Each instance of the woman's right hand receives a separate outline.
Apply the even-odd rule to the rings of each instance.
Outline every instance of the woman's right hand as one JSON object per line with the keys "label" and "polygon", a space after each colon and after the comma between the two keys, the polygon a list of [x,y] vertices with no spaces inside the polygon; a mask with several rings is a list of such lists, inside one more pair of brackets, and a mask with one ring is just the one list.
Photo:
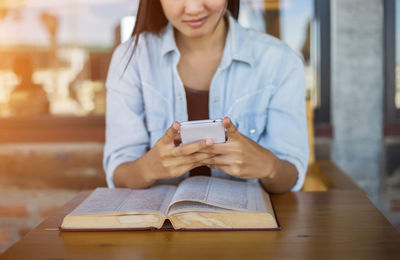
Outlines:
{"label": "woman's right hand", "polygon": [[153,182],[159,179],[164,179],[177,177],[194,168],[205,165],[199,162],[213,157],[214,155],[201,152],[202,149],[213,145],[213,139],[208,139],[190,144],[185,144],[178,146],[176,140],[179,139],[179,133],[180,125],[178,122],[174,122],[164,135],[156,143],[152,149],[145,154],[143,159],[146,159],[148,169],[145,174],[149,182]]}
{"label": "woman's right hand", "polygon": [[194,168],[205,165],[201,162],[215,156],[211,153],[205,153],[200,150],[213,145],[213,140],[209,139],[203,140],[195,143],[179,145],[180,136],[178,132],[181,125],[177,122],[174,122],[170,128],[166,132],[147,153],[135,161],[124,163],[118,166],[114,173],[114,182],[117,187],[124,187],[140,189],[149,187],[156,181],[160,179],[165,179],[177,177]]}

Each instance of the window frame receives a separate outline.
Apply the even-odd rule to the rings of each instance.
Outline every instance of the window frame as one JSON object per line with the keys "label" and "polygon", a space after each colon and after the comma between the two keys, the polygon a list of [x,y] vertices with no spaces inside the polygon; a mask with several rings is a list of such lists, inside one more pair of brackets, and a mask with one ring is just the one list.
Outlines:
{"label": "window frame", "polygon": [[400,124],[400,109],[396,107],[394,98],[396,93],[395,94],[396,61],[395,59],[396,55],[396,51],[395,44],[396,38],[395,34],[396,30],[395,4],[395,0],[385,0],[384,5],[384,16],[385,24],[384,22],[385,31],[384,29],[385,37],[384,35],[385,43],[385,52],[384,56],[385,60],[384,65],[385,63],[385,114],[386,114],[385,118],[386,124]]}
{"label": "window frame", "polygon": [[330,63],[331,49],[331,31],[330,24],[331,26],[330,15],[330,0],[325,1],[315,0],[315,13],[318,24],[318,39],[319,39],[317,48],[318,52],[318,60],[317,64],[318,74],[318,84],[320,88],[321,94],[321,107],[314,109],[314,123],[322,125],[330,125],[331,121],[330,116],[330,103],[331,75],[331,67]]}
{"label": "window frame", "polygon": [[[104,142],[105,138],[105,115],[93,116],[67,116],[47,115],[45,116],[23,117],[0,118],[0,144],[5,143],[40,142]],[[315,136],[328,137],[332,137],[332,130],[330,112],[331,111],[330,104],[331,73],[330,58],[331,31],[330,24],[330,0],[314,0],[314,10],[318,25],[318,40],[317,53],[318,57],[317,68],[317,78],[321,93],[321,106],[314,110],[314,125]]]}
{"label": "window frame", "polygon": [[396,50],[395,43],[396,39],[395,32],[396,34],[395,0],[385,0],[384,3],[384,78],[385,76],[384,83],[385,84],[384,91],[384,100],[383,105],[385,122],[384,129],[384,134],[386,137],[391,136],[400,136],[400,109],[396,107],[395,102],[396,86],[396,62],[395,58],[396,54]]}

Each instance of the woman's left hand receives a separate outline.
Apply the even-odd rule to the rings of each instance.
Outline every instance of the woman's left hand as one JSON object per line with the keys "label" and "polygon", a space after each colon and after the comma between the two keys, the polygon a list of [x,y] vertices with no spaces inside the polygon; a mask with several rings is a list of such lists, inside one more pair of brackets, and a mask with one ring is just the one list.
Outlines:
{"label": "woman's left hand", "polygon": [[265,178],[272,181],[275,178],[277,170],[278,158],[270,151],[264,148],[239,132],[235,126],[228,117],[224,117],[223,123],[226,130],[227,139],[226,143],[220,144],[215,144],[206,148],[201,152],[206,152],[214,154],[216,156],[202,161],[203,163],[211,168],[214,168],[236,177],[246,179],[260,178]]}

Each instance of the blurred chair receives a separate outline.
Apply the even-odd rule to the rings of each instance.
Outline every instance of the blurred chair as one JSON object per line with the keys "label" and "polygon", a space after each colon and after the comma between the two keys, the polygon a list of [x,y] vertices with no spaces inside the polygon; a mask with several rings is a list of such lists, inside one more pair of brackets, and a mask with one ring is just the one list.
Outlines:
{"label": "blurred chair", "polygon": [[313,121],[314,117],[313,112],[313,107],[310,98],[310,92],[308,89],[307,93],[306,104],[307,123],[308,129],[309,151],[309,163],[304,185],[302,189],[304,191],[328,191],[328,182],[325,177],[320,171],[315,158],[315,151],[314,130],[314,126]]}

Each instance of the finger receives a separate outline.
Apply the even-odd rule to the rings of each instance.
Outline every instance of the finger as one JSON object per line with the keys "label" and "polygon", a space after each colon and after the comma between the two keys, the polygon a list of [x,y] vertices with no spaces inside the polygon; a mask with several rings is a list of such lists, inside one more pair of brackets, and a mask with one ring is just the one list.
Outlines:
{"label": "finger", "polygon": [[212,146],[207,147],[200,151],[201,152],[203,152],[215,154],[223,154],[227,153],[229,148],[227,143],[223,143],[225,144],[215,144]]}
{"label": "finger", "polygon": [[[199,158],[194,158],[186,159],[185,161],[189,163],[181,164],[183,160],[179,160],[178,165],[175,166],[172,171],[170,171],[172,174],[171,178],[172,177],[176,177],[182,175],[182,174],[191,170],[197,167],[204,166],[204,164],[200,162],[203,157],[201,156],[210,156],[206,154],[202,154],[204,155],[197,157]],[[177,163],[176,160],[175,163]],[[191,161],[193,162],[188,162]]]}
{"label": "finger", "polygon": [[206,140],[201,140],[201,141],[189,144],[184,144],[171,150],[172,155],[175,156],[180,156],[189,155],[199,151],[205,148],[213,145],[213,140],[211,139],[204,139]]}
{"label": "finger", "polygon": [[164,142],[169,143],[174,142],[175,136],[177,136],[180,128],[180,123],[175,121],[167,130],[163,137],[163,141],[166,141]]}
{"label": "finger", "polygon": [[231,157],[232,156],[221,155],[217,155],[205,159],[200,162],[204,163],[206,165],[226,165],[226,166],[230,165],[234,163]]}
{"label": "finger", "polygon": [[188,164],[177,167],[174,171],[172,176],[170,177],[177,177],[197,167],[202,166],[203,165],[199,163],[195,163],[193,164]]}
{"label": "finger", "polygon": [[211,155],[206,153],[194,153],[196,154],[189,155],[184,157],[184,159],[185,163],[190,164],[196,164],[206,165],[203,162],[203,161],[211,158],[215,155]]}
{"label": "finger", "polygon": [[240,150],[237,144],[233,142],[226,142],[228,143],[216,144],[205,148],[198,152],[203,152],[215,154],[229,154],[234,153],[240,151]]}
{"label": "finger", "polygon": [[228,140],[236,137],[239,133],[236,127],[232,122],[229,117],[224,117],[223,122],[223,124],[226,130],[226,135],[227,133]]}
{"label": "finger", "polygon": [[178,157],[172,157],[164,161],[163,165],[166,167],[178,167],[186,165],[189,165],[197,163],[201,163],[205,160],[213,157],[213,155],[206,153],[194,153],[194,154]]}

